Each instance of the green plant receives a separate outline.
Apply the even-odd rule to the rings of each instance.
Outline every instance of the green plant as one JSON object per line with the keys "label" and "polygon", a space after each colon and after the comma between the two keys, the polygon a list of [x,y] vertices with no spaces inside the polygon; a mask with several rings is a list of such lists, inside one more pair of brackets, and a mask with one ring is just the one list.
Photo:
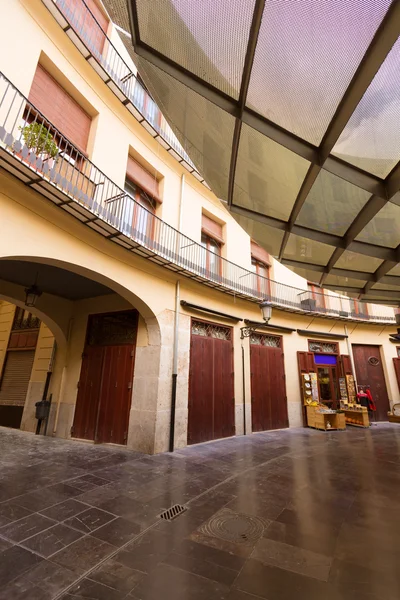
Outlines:
{"label": "green plant", "polygon": [[36,155],[46,154],[50,158],[55,158],[58,153],[58,148],[53,137],[45,126],[38,122],[34,122],[22,127],[20,125],[19,130],[21,131],[24,142]]}

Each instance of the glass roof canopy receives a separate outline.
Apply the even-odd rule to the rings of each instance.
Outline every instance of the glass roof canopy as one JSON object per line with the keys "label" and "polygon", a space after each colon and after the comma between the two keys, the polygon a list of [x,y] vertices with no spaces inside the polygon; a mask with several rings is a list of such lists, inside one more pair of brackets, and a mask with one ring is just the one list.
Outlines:
{"label": "glass roof canopy", "polygon": [[102,0],[114,22],[129,34],[121,36],[151,93],[185,149],[214,192],[253,238],[281,261],[299,273],[312,272],[314,280],[324,286],[376,302],[400,304],[400,0],[121,0]]}

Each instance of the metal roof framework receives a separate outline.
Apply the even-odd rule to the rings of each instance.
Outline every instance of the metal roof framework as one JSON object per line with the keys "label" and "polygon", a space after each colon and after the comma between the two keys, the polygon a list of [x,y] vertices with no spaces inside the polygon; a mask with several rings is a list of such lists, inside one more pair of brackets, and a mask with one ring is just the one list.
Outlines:
{"label": "metal roof framework", "polygon": [[[204,0],[193,5],[187,0],[103,0],[112,18],[122,28],[130,28],[132,38],[123,38],[145,81],[182,144],[196,149],[191,158],[210,185],[245,229],[284,264],[300,274],[329,288],[375,302],[400,303],[400,163],[400,95],[396,91],[400,86],[400,0],[350,0],[344,9],[340,2],[316,3],[311,0],[293,4],[284,0],[219,0],[213,6]],[[285,86],[278,78],[288,74],[299,86],[299,97],[287,100]],[[274,35],[273,22],[285,24],[278,33],[283,49],[276,47],[276,55],[266,53],[265,49]],[[308,43],[294,69],[284,63],[296,60],[297,30]],[[281,92],[282,107],[264,99],[271,87]],[[314,80],[299,75],[303,62],[315,65]],[[214,35],[219,26],[227,49],[225,55]],[[312,18],[317,33],[309,34],[306,23]],[[341,33],[340,18],[349,30]],[[264,158],[257,171],[257,154]],[[296,108],[305,111],[293,119]],[[237,27],[245,32],[238,40]],[[337,36],[343,47],[335,46]],[[320,91],[326,86],[326,97]]]}

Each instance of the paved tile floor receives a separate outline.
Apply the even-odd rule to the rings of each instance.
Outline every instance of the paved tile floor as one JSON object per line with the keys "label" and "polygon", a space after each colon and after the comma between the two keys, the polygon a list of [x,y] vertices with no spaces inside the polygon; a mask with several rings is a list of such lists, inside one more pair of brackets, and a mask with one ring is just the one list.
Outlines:
{"label": "paved tile floor", "polygon": [[[351,428],[344,432],[320,432],[304,429],[265,433],[210,443],[152,457],[121,449],[53,439],[0,428],[0,600],[51,600],[55,599],[126,600],[394,600],[400,599],[400,426],[382,424],[367,430]],[[172,522],[160,521],[158,514],[175,503],[185,504],[189,509]]]}

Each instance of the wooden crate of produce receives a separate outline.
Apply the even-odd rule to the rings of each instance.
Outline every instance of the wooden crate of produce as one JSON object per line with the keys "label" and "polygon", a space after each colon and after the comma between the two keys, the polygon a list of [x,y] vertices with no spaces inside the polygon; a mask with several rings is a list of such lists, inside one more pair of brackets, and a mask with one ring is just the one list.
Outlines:
{"label": "wooden crate of produce", "polygon": [[369,418],[367,409],[363,407],[363,411],[357,410],[353,410],[349,409],[345,410],[346,424],[348,425],[362,427],[366,428],[370,426]]}

